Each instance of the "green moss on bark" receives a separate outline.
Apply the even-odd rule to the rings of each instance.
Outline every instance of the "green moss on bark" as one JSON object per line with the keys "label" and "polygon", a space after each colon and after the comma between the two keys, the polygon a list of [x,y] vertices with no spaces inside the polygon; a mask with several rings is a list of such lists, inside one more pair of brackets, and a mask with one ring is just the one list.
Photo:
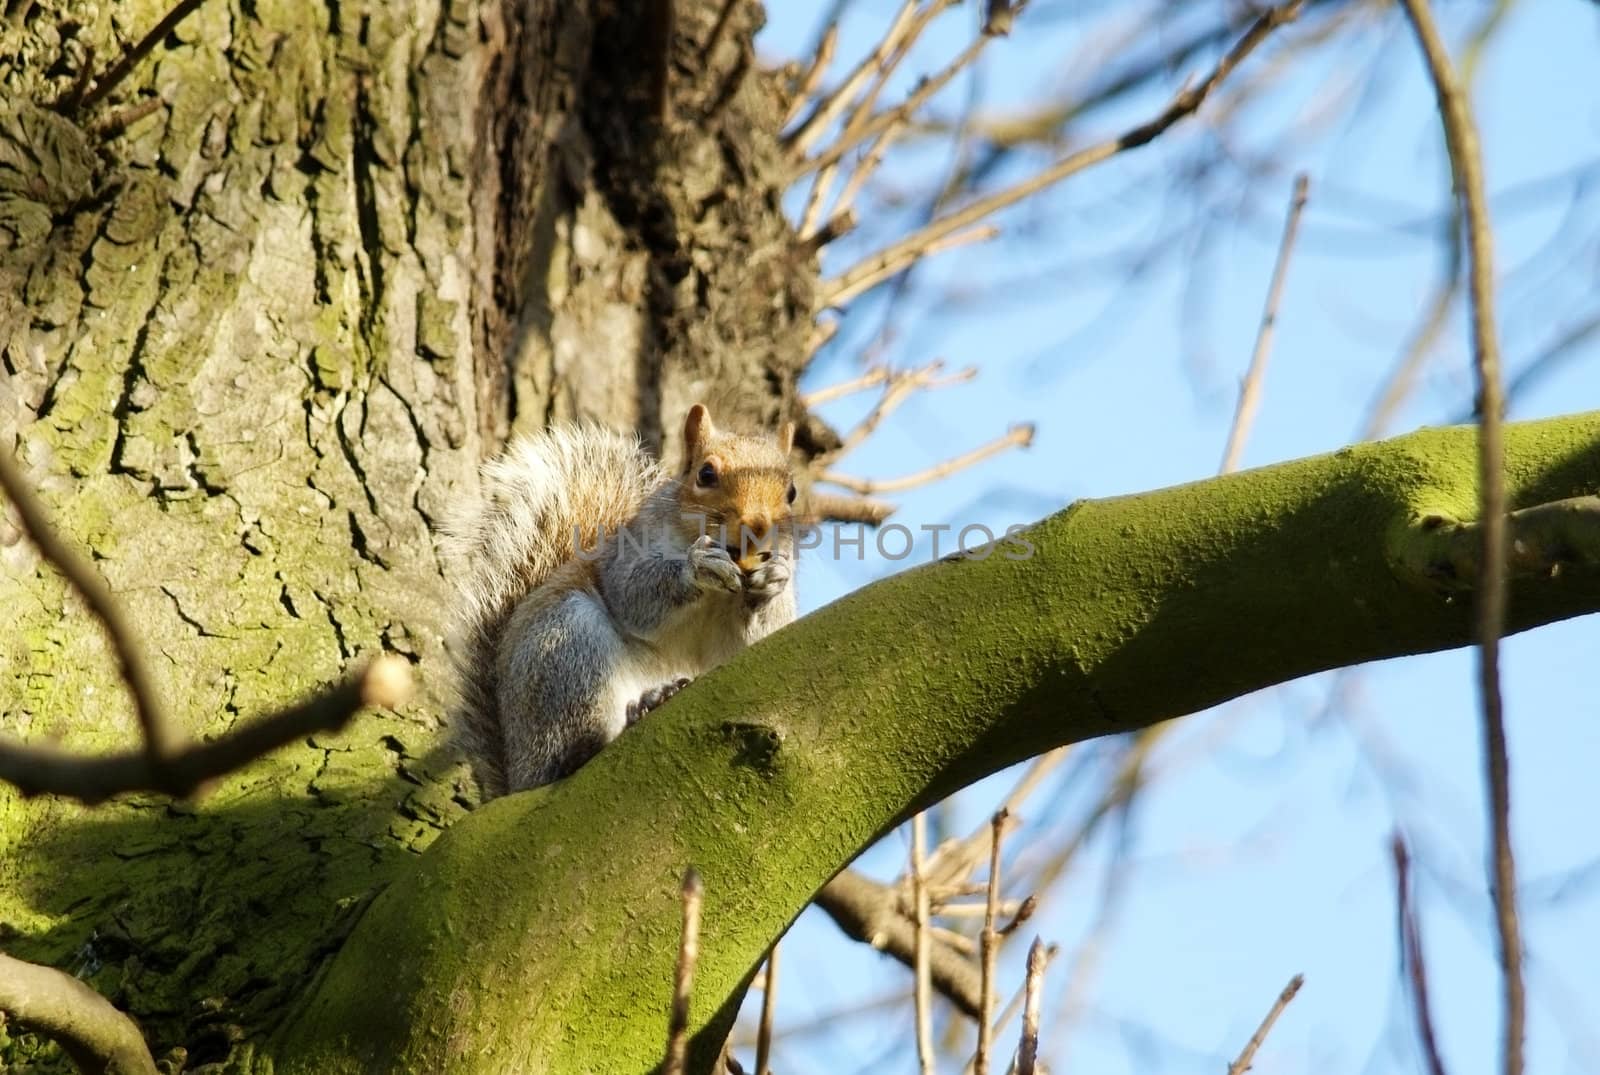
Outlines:
{"label": "green moss on bark", "polygon": [[[1471,638],[1471,606],[1410,582],[1393,540],[1430,511],[1472,509],[1475,433],[1461,428],[1426,431],[1321,457],[1136,496],[1080,503],[1028,530],[1031,558],[950,559],[883,580],[805,618],[710,674],[561,784],[495,801],[456,825],[369,909],[316,992],[273,1046],[278,1071],[359,1072],[393,1065],[411,1070],[645,1073],[657,1064],[679,920],[678,879],[691,863],[705,878],[706,894],[694,1020],[702,1029],[720,1000],[736,994],[766,950],[822,884],[872,840],[909,813],[999,768],[1054,746],[1147,725],[1313,671],[1464,644]],[[1600,490],[1600,412],[1507,428],[1507,464],[1513,506]],[[1509,630],[1600,609],[1600,571],[1513,586]]]}

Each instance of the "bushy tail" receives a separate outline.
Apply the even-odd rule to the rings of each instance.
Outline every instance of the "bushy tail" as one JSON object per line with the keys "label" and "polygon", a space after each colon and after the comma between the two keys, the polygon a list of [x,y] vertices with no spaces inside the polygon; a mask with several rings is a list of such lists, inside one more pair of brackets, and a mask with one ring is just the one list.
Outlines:
{"label": "bushy tail", "polygon": [[469,757],[485,799],[505,793],[504,744],[499,711],[496,656],[503,626],[518,603],[575,555],[575,539],[591,548],[598,534],[610,535],[636,515],[647,496],[669,478],[664,468],[644,454],[637,438],[591,425],[563,425],[513,441],[502,455],[482,466],[478,496],[447,517],[441,529],[449,581],[455,589],[452,603],[456,700],[450,721],[455,744]]}

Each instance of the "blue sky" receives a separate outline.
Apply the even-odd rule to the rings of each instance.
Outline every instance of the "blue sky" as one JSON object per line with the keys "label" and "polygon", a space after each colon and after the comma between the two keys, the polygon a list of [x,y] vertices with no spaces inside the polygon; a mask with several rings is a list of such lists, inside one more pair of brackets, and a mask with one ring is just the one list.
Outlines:
{"label": "blue sky", "polygon": [[[1225,177],[1193,188],[1172,181],[1171,166],[1206,137],[1217,106],[1165,142],[1115,160],[997,218],[1003,237],[927,263],[900,309],[900,330],[878,354],[900,368],[940,358],[981,369],[975,383],[916,396],[839,469],[876,478],[914,472],[1029,420],[1039,425],[1035,445],[896,498],[903,523],[1023,523],[1080,498],[1118,495],[1206,477],[1216,471],[1253,341],[1294,172],[1308,172],[1312,189],[1245,466],[1329,451],[1353,440],[1440,274],[1439,222],[1450,188],[1432,96],[1397,8],[1372,8],[1344,37],[1302,60],[1226,134],[1231,154],[1266,171],[1233,201]],[[1051,889],[1030,929],[1061,945],[1044,1007],[1044,1052],[1060,1072],[1223,1071],[1293,972],[1307,982],[1256,1059],[1257,1072],[1380,1072],[1421,1070],[1396,961],[1390,833],[1400,825],[1412,839],[1434,1010],[1447,1066],[1456,1075],[1498,1069],[1499,988],[1483,873],[1485,827],[1473,654],[1463,651],[1389,662],[1287,684],[1183,722],[1155,753],[1162,779],[1140,800],[1111,928],[1095,933],[1113,840],[1102,837],[1069,878]],[[1587,675],[1600,648],[1600,621],[1589,617],[1508,640],[1504,656],[1516,840],[1529,959],[1529,1072],[1600,1072],[1600,862],[1599,703]],[[1496,231],[1502,339],[1509,376],[1600,305],[1595,199],[1574,201],[1574,170],[1600,159],[1600,22],[1595,5],[1565,0],[1515,3],[1485,56],[1475,91]],[[974,77],[989,115],[1090,79],[1103,28],[1145,6],[1068,18],[1072,5],[1040,0],[1008,40],[991,45]],[[807,912],[784,951],[779,1029],[909,989],[909,976]],[[908,1009],[898,1007],[780,1041],[775,1071],[916,1071]],[[1458,419],[1472,396],[1463,311],[1457,307],[1416,391],[1390,424],[1391,433]],[[1038,853],[1073,829],[1112,753],[1064,767],[1068,783],[1033,800],[1019,854]],[[1593,339],[1554,374],[1514,400],[1513,418],[1600,408],[1600,348]],[[1204,250],[1174,237],[1179,252],[1134,283],[1105,261],[1140,240],[1168,233],[1204,200],[1216,208]],[[816,389],[852,376],[883,319],[881,296],[860,301],[804,385]],[[906,564],[811,559],[799,576],[806,610]],[[772,3],[759,45],[768,59],[796,56],[817,31],[817,7]],[[949,146],[929,143],[883,169],[881,190],[923,196],[950,164]],[[1118,109],[1095,116],[1077,136],[1107,135],[1158,110],[1186,73],[1208,71],[1214,53]],[[976,17],[970,4],[941,20],[898,82],[902,88],[969,39]],[[881,208],[824,259],[834,273],[904,226],[915,212]],[[843,27],[840,70],[874,42],[895,4],[858,0]],[[964,793],[948,814],[963,828],[980,822],[1012,782],[1000,776]],[[1069,1026],[1067,969],[1096,936],[1098,962],[1077,980],[1087,1003]],[[1451,3],[1441,16],[1456,47],[1491,6]],[[861,864],[882,878],[901,869],[907,843],[891,836]],[[1320,111],[1339,86],[1365,94],[1366,107],[1320,123]],[[1034,171],[1051,153],[1024,152],[988,180],[991,187]],[[975,86],[961,78],[935,102],[934,115],[957,116]],[[871,403],[863,396],[822,412],[845,426]],[[1197,24],[1212,5],[1188,5],[1162,33]],[[1019,981],[1023,940],[1003,964],[1007,987]],[[1271,69],[1271,42],[1238,75]]]}

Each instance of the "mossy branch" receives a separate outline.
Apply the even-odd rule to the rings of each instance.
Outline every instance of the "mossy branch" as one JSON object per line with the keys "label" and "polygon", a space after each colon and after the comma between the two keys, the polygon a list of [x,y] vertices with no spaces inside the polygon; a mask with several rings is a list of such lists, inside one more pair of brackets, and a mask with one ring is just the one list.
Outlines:
{"label": "mossy branch", "polygon": [[[1418,582],[1415,547],[1439,540],[1437,519],[1471,519],[1477,502],[1474,430],[1451,427],[1152,493],[1076,504],[1026,530],[1031,557],[944,560],[880,581],[801,620],[700,681],[563,783],[494,801],[456,825],[373,903],[318,986],[272,1045],[277,1072],[351,1072],[371,1069],[446,1071],[647,1072],[658,1062],[680,925],[679,879],[692,864],[706,881],[690,1070],[704,1071],[759,960],[822,885],[863,848],[913,812],[1004,766],[1062,744],[1142,727],[1316,671],[1469,644],[1473,637],[1473,605]],[[1506,427],[1507,507],[1520,511],[1600,490],[1600,412]],[[1507,629],[1514,631],[1600,609],[1600,569],[1575,557],[1567,571],[1510,576]]]}

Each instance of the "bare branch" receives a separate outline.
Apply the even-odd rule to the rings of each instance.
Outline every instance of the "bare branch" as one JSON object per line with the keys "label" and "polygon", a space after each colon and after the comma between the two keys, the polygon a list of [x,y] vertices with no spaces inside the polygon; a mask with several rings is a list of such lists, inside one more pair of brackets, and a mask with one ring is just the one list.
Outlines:
{"label": "bare branch", "polygon": [[838,277],[818,283],[817,308],[842,305],[925,257],[995,238],[1000,232],[995,225],[978,225],[967,229],[952,232],[946,231],[935,234],[925,231],[923,242],[912,244],[898,243],[863,260]]}
{"label": "bare branch", "polygon": [[687,1055],[687,1030],[694,969],[698,956],[700,917],[703,894],[703,883],[697,870],[692,866],[685,872],[681,889],[683,909],[681,940],[675,975],[673,997],[670,1011],[666,1052],[662,1068],[663,1075],[682,1075]]}
{"label": "bare branch", "polygon": [[1516,874],[1510,827],[1509,769],[1499,677],[1499,642],[1504,626],[1506,537],[1502,431],[1503,405],[1498,338],[1494,318],[1492,243],[1478,137],[1468,101],[1425,0],[1404,0],[1405,10],[1415,32],[1435,88],[1459,205],[1466,222],[1474,366],[1478,385],[1479,437],[1479,476],[1483,579],[1477,594],[1479,665],[1492,849],[1489,873],[1499,940],[1505,1020],[1502,1069],[1506,1075],[1522,1075],[1526,1000],[1522,972],[1522,948],[1516,901]]}
{"label": "bare branch", "polygon": [[915,958],[914,962],[916,1043],[920,1070],[925,1075],[933,1075],[934,1065],[931,1019],[931,982],[929,962],[930,911],[928,890],[922,871],[925,840],[925,815],[920,812],[913,817],[910,862],[910,878],[914,894],[915,916]]}
{"label": "bare branch", "polygon": [[841,323],[838,319],[823,321],[817,321],[813,326],[805,345],[805,354],[808,359],[813,356],[837,334]]}
{"label": "bare branch", "polygon": [[904,127],[921,106],[975,60],[990,39],[980,35],[942,69],[933,75],[922,78],[907,97],[897,105],[867,118],[854,119],[844,132],[825,148],[796,166],[795,177],[823,168],[840,161],[851,150],[871,138],[885,134],[896,126]]}
{"label": "bare branch", "polygon": [[1028,952],[1022,1030],[1015,1068],[1017,1075],[1035,1075],[1039,1033],[1039,1009],[1042,992],[1042,982],[1048,959],[1041,939],[1036,937]]}
{"label": "bare branch", "polygon": [[709,62],[717,46],[724,35],[734,10],[741,0],[723,0],[722,6],[700,51],[701,66],[709,69]]}
{"label": "bare branch", "polygon": [[1305,0],[1295,0],[1264,12],[1203,81],[1178,93],[1161,113],[1149,121],[1117,137],[1080,150],[1030,178],[937,219],[912,234],[878,252],[820,287],[831,303],[842,302],[866,289],[860,281],[869,275],[875,284],[893,273],[881,273],[881,265],[906,266],[933,249],[942,240],[971,227],[984,218],[1066,178],[1125,151],[1148,144],[1178,122],[1197,111],[1211,93],[1272,31],[1296,18]]}
{"label": "bare branch", "polygon": [[108,95],[155,46],[159,42],[176,28],[179,23],[200,6],[203,0],[181,0],[142,38],[122,55],[119,59],[97,82],[94,88],[82,99],[80,107],[84,110],[91,109]]}
{"label": "bare branch", "polygon": [[877,77],[852,110],[837,141],[846,144],[853,144],[859,141],[853,132],[870,117],[880,95],[894,72],[908,55],[929,24],[939,15],[956,4],[960,0],[931,0],[910,23],[900,28],[898,36],[886,41],[890,50],[886,60],[877,68]]}
{"label": "bare branch", "polygon": [[838,27],[836,22],[829,25],[818,45],[811,64],[800,80],[782,122],[781,127],[787,127],[797,118],[807,102],[815,92],[831,63],[837,43]]}
{"label": "bare branch", "polygon": [[987,883],[984,925],[980,936],[981,958],[981,1014],[978,1020],[978,1029],[974,1068],[976,1075],[988,1075],[992,1035],[991,1021],[993,1017],[995,976],[999,937],[996,930],[996,913],[999,900],[1000,881],[1001,845],[1008,814],[1003,808],[994,814],[991,822],[990,865]]}
{"label": "bare branch", "polygon": [[102,578],[92,565],[56,533],[9,451],[0,451],[0,485],[14,506],[23,527],[43,557],[57,567],[103,627],[119,663],[122,678],[131,693],[144,738],[144,752],[149,763],[159,765],[178,745],[161,708],[159,695],[147,669],[134,634]]}
{"label": "bare branch", "polygon": [[814,464],[831,465],[859,446],[875,432],[881,423],[917,391],[935,389],[969,382],[977,376],[976,366],[968,366],[947,377],[939,376],[944,368],[943,360],[936,360],[923,367],[891,374],[883,394],[870,413],[843,437],[838,447],[818,457]]}
{"label": "bare branch", "polygon": [[829,472],[819,475],[819,480],[838,485],[864,496],[901,491],[939,480],[1013,447],[1026,447],[1031,444],[1036,428],[1029,422],[1014,427],[1001,437],[960,456],[919,472],[898,478],[881,480],[865,479]]}
{"label": "bare branch", "polygon": [[1409,856],[1403,836],[1397,830],[1392,837],[1392,850],[1396,873],[1397,909],[1402,973],[1411,988],[1413,1010],[1417,1020],[1419,1036],[1429,1075],[1445,1075],[1445,1069],[1439,1053],[1433,1026],[1428,995],[1428,986],[1419,924],[1411,899]]}
{"label": "bare branch", "polygon": [[822,494],[813,494],[809,499],[809,505],[814,519],[878,526],[897,510],[897,505],[865,497]]}
{"label": "bare branch", "polygon": [[809,116],[783,139],[785,147],[792,155],[803,155],[841,114],[875,71],[885,62],[895,42],[913,17],[918,0],[905,0],[884,36],[877,46],[846,78],[842,84],[826,97],[820,100]]}
{"label": "bare branch", "polygon": [[801,405],[808,409],[884,384],[892,376],[891,371],[886,365],[871,369],[861,376],[800,396]]}
{"label": "bare branch", "polygon": [[842,209],[814,230],[802,231],[802,238],[796,251],[803,256],[813,256],[825,246],[839,239],[854,229],[857,223],[855,214],[847,209]]}
{"label": "bare branch", "polygon": [[185,797],[207,782],[239,768],[280,747],[319,732],[338,731],[362,706],[396,707],[404,703],[411,691],[410,669],[403,658],[386,654],[374,660],[359,674],[285,710],[251,722],[214,741],[190,745],[158,763],[141,751],[99,756],[80,756],[56,749],[0,740],[0,778],[16,786],[23,795],[53,794],[95,804],[111,796],[129,791],[152,791]]}
{"label": "bare branch", "polygon": [[0,952],[0,1011],[58,1043],[81,1071],[125,1075],[156,1075],[158,1070],[137,1025],[92,988],[63,971],[19,960]]}
{"label": "bare branch", "polygon": [[755,1075],[770,1075],[769,1064],[774,1021],[777,974],[781,941],[774,944],[768,956],[764,976],[763,995],[756,1049]]}
{"label": "bare branch", "polygon": [[1228,1075],[1244,1075],[1250,1068],[1256,1053],[1278,1018],[1303,985],[1305,977],[1301,974],[1296,974],[1288,982],[1259,1026],[1237,1058],[1229,1066]]}
{"label": "bare branch", "polygon": [[[879,883],[849,868],[837,875],[819,892],[815,903],[834,920],[846,936],[872,946],[911,968],[915,964],[915,924],[902,912],[897,888]],[[935,934],[929,938],[928,968],[932,986],[967,1016],[976,1018],[980,1010],[981,984],[978,965]]]}
{"label": "bare branch", "polygon": [[1302,173],[1295,178],[1291,202],[1250,364],[1241,385],[1239,400],[1220,468],[1222,473],[1230,473],[1237,469],[1244,445],[1259,405],[1260,389],[1266,367],[1289,260],[1297,234],[1299,221],[1307,199],[1309,179]]}

